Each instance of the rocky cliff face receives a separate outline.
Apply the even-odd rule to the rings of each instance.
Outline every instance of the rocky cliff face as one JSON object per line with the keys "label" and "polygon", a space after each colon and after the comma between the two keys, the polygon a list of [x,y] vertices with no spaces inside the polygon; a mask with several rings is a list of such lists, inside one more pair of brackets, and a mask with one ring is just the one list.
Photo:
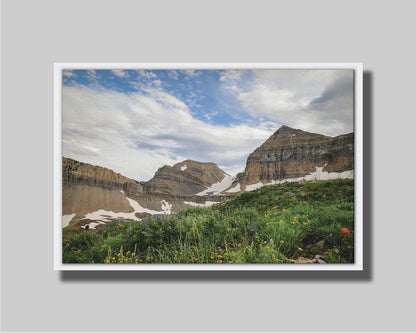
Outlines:
{"label": "rocky cliff face", "polygon": [[352,133],[335,137],[330,137],[318,134],[311,133],[285,126],[283,126],[278,130],[248,157],[245,171],[237,176],[241,189],[244,190],[247,185],[259,183],[269,183],[273,181],[303,177],[316,171],[318,167],[323,167],[322,172],[342,172],[354,169],[354,134]]}
{"label": "rocky cliff face", "polygon": [[199,193],[214,184],[222,181],[227,174],[214,163],[205,163],[188,160],[176,164],[172,167],[166,165],[160,168],[152,179],[144,184],[151,189],[165,192],[173,194],[182,194],[189,195]]}
{"label": "rocky cliff face", "polygon": [[109,169],[81,162],[68,158],[63,157],[63,184],[68,186],[72,184],[94,186],[110,190],[122,190],[130,195],[141,194],[144,188],[139,182],[124,176]]}
{"label": "rocky cliff face", "polygon": [[202,163],[191,161],[185,161],[172,167],[163,167],[158,171],[161,176],[153,179],[153,188],[121,175],[109,169],[92,165],[67,158],[63,158],[63,208],[63,227],[69,226],[77,228],[83,227],[87,224],[93,229],[115,219],[124,219],[133,220],[143,218],[152,215],[168,214],[190,206],[208,206],[225,200],[230,197],[226,195],[209,196],[191,195],[205,189],[212,184],[221,181],[224,177],[224,173],[213,163]]}

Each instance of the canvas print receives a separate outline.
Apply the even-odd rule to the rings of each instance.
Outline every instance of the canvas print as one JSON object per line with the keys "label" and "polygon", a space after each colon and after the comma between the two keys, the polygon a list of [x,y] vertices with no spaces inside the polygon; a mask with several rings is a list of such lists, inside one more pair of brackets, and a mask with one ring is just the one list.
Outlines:
{"label": "canvas print", "polygon": [[138,267],[155,264],[188,264],[217,266],[227,264],[315,265],[354,264],[355,240],[354,164],[355,160],[354,133],[354,69],[348,68],[255,68],[193,69],[181,68],[163,69],[141,68],[63,68],[61,72],[62,152],[62,209],[61,230],[62,264],[98,264],[112,266],[128,264]]}

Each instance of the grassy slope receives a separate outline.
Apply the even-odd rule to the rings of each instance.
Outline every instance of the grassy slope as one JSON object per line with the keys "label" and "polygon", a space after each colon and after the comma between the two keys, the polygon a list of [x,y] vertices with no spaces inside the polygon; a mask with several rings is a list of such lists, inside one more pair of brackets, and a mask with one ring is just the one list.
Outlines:
{"label": "grassy slope", "polygon": [[[313,258],[317,254],[321,254],[327,262],[353,263],[354,199],[354,180],[331,180],[313,182],[289,183],[262,187],[255,191],[242,193],[230,201],[207,208],[194,207],[185,209],[171,216],[150,218],[144,221],[111,223],[97,231],[82,231],[77,235],[66,236],[64,232],[63,259],[64,263],[200,263],[285,263],[300,256]],[[340,234],[342,227],[344,232]]]}

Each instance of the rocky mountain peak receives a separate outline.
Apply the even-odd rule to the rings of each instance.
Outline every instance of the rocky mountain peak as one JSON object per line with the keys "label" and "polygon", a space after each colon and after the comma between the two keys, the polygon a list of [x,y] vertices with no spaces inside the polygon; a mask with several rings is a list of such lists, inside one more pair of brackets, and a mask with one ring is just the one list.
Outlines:
{"label": "rocky mountain peak", "polygon": [[225,172],[218,167],[215,163],[209,162],[199,162],[191,160],[185,160],[172,166],[166,165],[158,169],[153,178],[147,182],[145,184],[152,189],[174,194],[195,194],[204,190],[214,184],[223,180],[226,174]]}
{"label": "rocky mountain peak", "polygon": [[269,183],[273,181],[298,178],[312,173],[318,169],[315,168],[322,168],[323,172],[341,172],[354,169],[354,133],[332,137],[291,128],[287,126],[283,125],[248,157],[246,167],[244,172],[238,175],[238,180],[243,189],[247,185],[262,183]]}

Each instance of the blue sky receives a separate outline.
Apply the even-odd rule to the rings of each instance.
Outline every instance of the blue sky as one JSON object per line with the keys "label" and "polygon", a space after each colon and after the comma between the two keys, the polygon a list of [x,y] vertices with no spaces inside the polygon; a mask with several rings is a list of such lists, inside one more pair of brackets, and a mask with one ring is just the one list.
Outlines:
{"label": "blue sky", "polygon": [[[218,70],[145,70],[141,71],[135,70],[112,70],[78,70],[64,71],[63,84],[67,86],[82,85],[100,90],[104,89],[111,90],[127,94],[141,93],[149,96],[149,88],[158,87],[186,103],[191,113],[196,119],[218,125],[236,125],[250,121],[256,122],[256,118],[245,112],[234,93],[225,89],[220,79],[227,72]],[[237,84],[241,90],[245,88],[245,83],[250,81],[252,74],[250,70],[240,70],[241,78]]]}
{"label": "blue sky", "polygon": [[63,70],[63,155],[85,162],[107,167],[134,179],[146,181],[151,178],[158,168],[166,164],[171,165],[186,159],[217,163],[223,170],[232,175],[244,170],[247,155],[260,145],[283,124],[308,131],[332,136],[353,132],[353,74],[351,70],[197,70],[85,69],[85,70]]}

